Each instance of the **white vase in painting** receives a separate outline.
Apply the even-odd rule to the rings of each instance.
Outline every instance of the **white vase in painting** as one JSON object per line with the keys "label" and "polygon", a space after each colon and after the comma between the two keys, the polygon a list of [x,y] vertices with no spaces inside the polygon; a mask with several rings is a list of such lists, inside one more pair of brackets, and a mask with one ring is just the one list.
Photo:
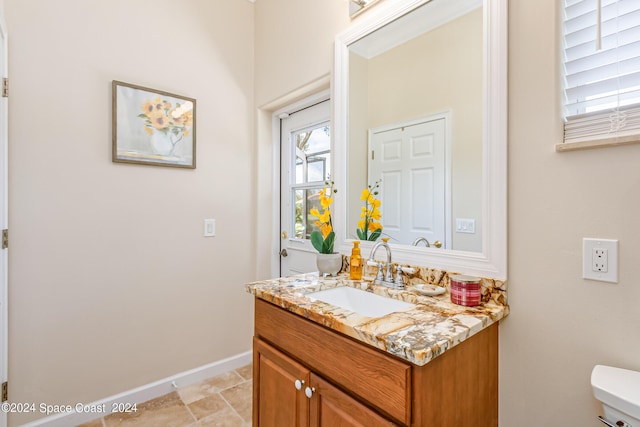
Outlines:
{"label": "white vase in painting", "polygon": [[182,133],[175,134],[171,132],[163,133],[165,132],[155,131],[151,136],[150,141],[153,152],[158,155],[165,156],[170,156],[174,153],[176,145],[181,141],[182,137]]}

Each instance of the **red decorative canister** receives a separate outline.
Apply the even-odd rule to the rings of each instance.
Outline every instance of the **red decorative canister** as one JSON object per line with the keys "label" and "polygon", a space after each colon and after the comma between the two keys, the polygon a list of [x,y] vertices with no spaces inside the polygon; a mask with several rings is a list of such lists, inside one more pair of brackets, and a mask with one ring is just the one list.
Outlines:
{"label": "red decorative canister", "polygon": [[476,306],[481,304],[481,288],[480,283],[481,279],[477,277],[465,275],[450,275],[450,293],[451,301],[456,304],[466,306]]}

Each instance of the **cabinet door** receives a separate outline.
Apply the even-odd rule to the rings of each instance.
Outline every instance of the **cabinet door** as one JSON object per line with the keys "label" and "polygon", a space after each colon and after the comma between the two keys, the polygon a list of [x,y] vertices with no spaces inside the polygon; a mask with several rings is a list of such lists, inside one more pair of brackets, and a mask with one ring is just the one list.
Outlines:
{"label": "cabinet door", "polygon": [[374,411],[332,385],[316,375],[312,373],[310,386],[313,391],[313,395],[310,401],[310,426],[315,427],[343,427],[359,426],[366,427],[389,426],[394,426],[395,424],[387,420]]}
{"label": "cabinet door", "polygon": [[[309,400],[305,395],[304,390],[308,386],[310,374],[309,370],[262,341],[254,338],[254,358],[253,425],[257,427],[306,427],[309,423]],[[296,381],[299,381],[300,391],[296,387]]]}

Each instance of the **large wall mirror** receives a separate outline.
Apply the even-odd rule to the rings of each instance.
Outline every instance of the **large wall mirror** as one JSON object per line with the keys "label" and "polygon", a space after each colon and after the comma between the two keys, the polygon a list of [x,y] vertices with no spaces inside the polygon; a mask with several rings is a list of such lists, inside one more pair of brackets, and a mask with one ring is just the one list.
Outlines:
{"label": "large wall mirror", "polygon": [[[382,178],[380,193],[384,232],[391,240],[394,261],[506,279],[506,0],[389,0],[381,3],[336,39],[336,65],[334,77],[334,137],[336,160],[335,180],[342,192],[341,202],[336,208],[335,227],[343,252],[348,252],[351,239],[355,238],[362,205],[360,198],[362,189]],[[363,255],[368,256],[372,243],[363,243]],[[432,247],[423,247],[425,239]]]}

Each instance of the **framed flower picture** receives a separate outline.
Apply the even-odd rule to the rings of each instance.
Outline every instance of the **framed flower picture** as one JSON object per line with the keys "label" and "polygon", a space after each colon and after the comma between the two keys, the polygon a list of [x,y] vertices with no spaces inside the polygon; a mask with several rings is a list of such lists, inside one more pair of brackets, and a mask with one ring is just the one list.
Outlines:
{"label": "framed flower picture", "polygon": [[112,162],[129,163],[186,168],[196,168],[196,100],[191,98],[113,80],[112,85]]}

